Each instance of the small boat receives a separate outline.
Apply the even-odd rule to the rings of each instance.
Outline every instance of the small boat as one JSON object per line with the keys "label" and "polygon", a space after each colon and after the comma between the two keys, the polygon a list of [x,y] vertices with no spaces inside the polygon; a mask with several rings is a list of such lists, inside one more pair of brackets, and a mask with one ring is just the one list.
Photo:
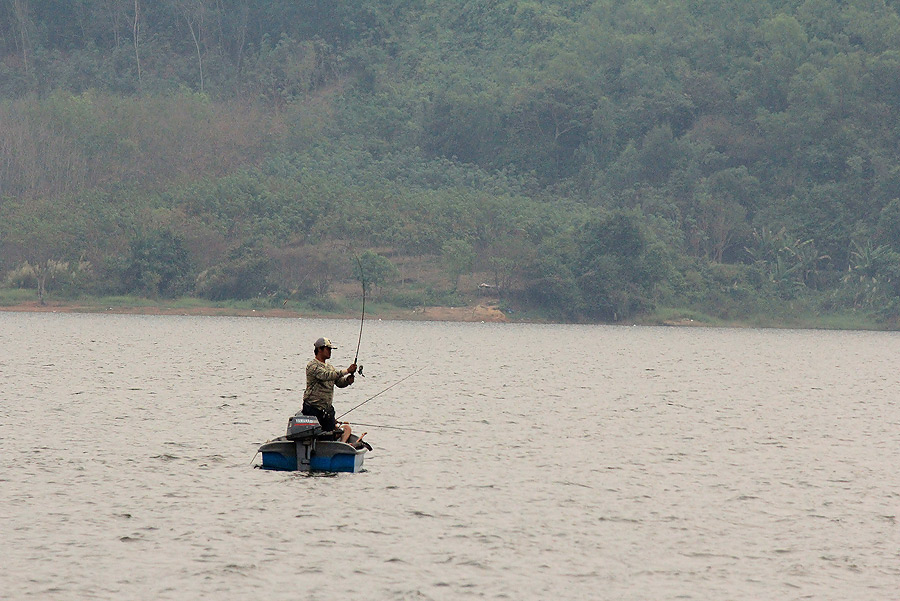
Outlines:
{"label": "small boat", "polygon": [[262,455],[262,469],[293,471],[359,472],[362,468],[365,455],[371,447],[362,441],[357,449],[358,436],[353,433],[347,443],[332,440],[330,434],[325,435],[317,419],[313,416],[295,415],[289,419],[286,435],[267,442],[260,446],[259,451]]}

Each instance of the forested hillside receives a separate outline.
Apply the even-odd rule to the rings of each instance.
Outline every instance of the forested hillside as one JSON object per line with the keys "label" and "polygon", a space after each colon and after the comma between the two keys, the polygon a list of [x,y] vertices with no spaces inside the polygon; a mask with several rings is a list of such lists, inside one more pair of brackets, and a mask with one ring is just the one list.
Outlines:
{"label": "forested hillside", "polygon": [[864,312],[891,325],[900,314],[900,4],[892,0],[569,0],[346,0],[0,0],[0,276],[8,286],[34,287],[55,295],[132,294],[154,297],[193,295],[215,300],[258,298],[279,306],[287,299],[325,307],[359,275],[357,256],[376,296],[400,306],[463,302],[481,281],[507,308],[566,320],[620,320],[669,307],[727,318],[807,312]]}

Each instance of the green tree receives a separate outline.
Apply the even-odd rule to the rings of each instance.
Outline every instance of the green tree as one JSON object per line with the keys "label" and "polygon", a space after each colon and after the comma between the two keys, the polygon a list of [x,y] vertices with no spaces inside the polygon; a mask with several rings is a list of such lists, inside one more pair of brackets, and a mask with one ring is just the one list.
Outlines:
{"label": "green tree", "polygon": [[877,237],[881,244],[887,245],[896,252],[900,252],[900,199],[894,199],[884,207],[880,213],[878,221],[877,232]]}
{"label": "green tree", "polygon": [[358,257],[358,262],[354,267],[354,274],[356,279],[360,281],[366,292],[370,291],[377,292],[378,288],[383,286],[392,278],[396,277],[398,273],[396,266],[386,257],[373,252],[371,250],[367,250]]}
{"label": "green tree", "polygon": [[453,282],[453,293],[458,289],[460,277],[464,274],[470,273],[474,265],[475,257],[475,252],[471,243],[465,240],[455,239],[444,244],[442,248],[442,259],[445,267]]}
{"label": "green tree", "polygon": [[[27,281],[34,286],[40,303],[45,305],[45,298],[54,282],[63,280],[73,273],[68,259],[80,257],[86,235],[84,215],[69,203],[42,198],[15,201],[0,197],[0,247],[9,258],[10,263],[18,264],[20,273],[29,273]],[[73,263],[76,270],[83,264],[79,259]]]}
{"label": "green tree", "polygon": [[174,298],[190,291],[190,279],[191,263],[182,238],[169,230],[154,230],[136,239],[132,242],[129,256],[121,278],[122,284],[126,291],[153,297]]}
{"label": "green tree", "polygon": [[527,268],[528,275],[523,286],[523,298],[530,304],[550,311],[553,315],[566,319],[576,318],[581,304],[580,291],[568,265],[552,255],[540,255]]}
{"label": "green tree", "polygon": [[757,179],[749,175],[745,167],[718,171],[702,182],[696,197],[696,217],[698,228],[702,236],[702,245],[707,255],[711,260],[720,263],[724,260],[726,251],[733,246],[743,249],[747,235],[747,218],[754,210],[759,192],[759,185]]}
{"label": "green tree", "polygon": [[589,316],[613,321],[617,321],[651,308],[655,302],[655,286],[667,276],[671,266],[665,252],[655,241],[639,215],[634,212],[618,211],[589,219],[579,230],[576,237],[577,251],[575,277],[579,288],[583,311]]}

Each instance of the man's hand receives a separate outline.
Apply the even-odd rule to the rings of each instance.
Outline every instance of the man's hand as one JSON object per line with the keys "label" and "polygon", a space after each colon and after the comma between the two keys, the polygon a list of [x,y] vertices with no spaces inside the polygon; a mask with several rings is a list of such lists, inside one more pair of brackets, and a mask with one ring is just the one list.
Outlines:
{"label": "man's hand", "polygon": [[353,384],[354,380],[355,382],[355,377],[353,374],[349,374],[351,375],[346,376],[346,381],[348,385]]}
{"label": "man's hand", "polygon": [[356,363],[352,363],[347,369],[349,374],[353,374],[357,371],[357,367]]}

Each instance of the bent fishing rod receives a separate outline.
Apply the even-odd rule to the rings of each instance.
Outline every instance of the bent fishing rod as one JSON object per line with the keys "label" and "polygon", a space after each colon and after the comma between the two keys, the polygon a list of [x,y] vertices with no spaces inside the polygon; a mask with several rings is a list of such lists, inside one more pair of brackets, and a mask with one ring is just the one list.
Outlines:
{"label": "bent fishing rod", "polygon": [[[361,340],[365,316],[366,286],[361,260],[357,254],[356,259],[359,269],[360,279],[362,287],[362,309],[358,342],[356,353],[354,360],[354,364],[357,364],[361,344]],[[361,377],[366,377],[363,373],[362,366],[358,366],[357,371]]]}
{"label": "bent fishing rod", "polygon": [[426,366],[423,367],[408,375],[387,387],[371,397],[370,397],[344,413],[337,417],[336,419],[340,419],[352,411],[356,409],[377,397],[397,385],[409,378],[425,369]]}

